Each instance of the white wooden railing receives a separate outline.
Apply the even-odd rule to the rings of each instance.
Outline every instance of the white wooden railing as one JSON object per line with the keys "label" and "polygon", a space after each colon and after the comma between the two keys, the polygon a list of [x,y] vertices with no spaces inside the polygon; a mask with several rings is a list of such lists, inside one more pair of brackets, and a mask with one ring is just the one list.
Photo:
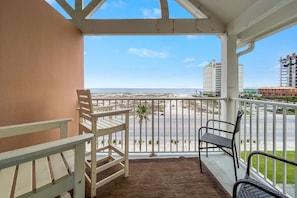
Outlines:
{"label": "white wooden railing", "polygon": [[[211,118],[220,119],[221,111],[221,105],[220,101],[225,100],[222,98],[202,98],[195,98],[114,98],[94,99],[94,105],[112,105],[114,109],[123,108],[131,108],[129,129],[130,136],[129,140],[130,145],[129,149],[130,153],[147,153],[154,156],[157,153],[197,152],[198,148],[196,131],[200,126],[205,124],[207,120]],[[148,109],[148,120],[144,120],[140,131],[139,119],[137,116],[136,109],[139,104],[144,104]],[[119,132],[114,138],[114,143],[119,144],[123,146],[123,135]],[[104,138],[98,142],[104,144],[106,143]]]}
{"label": "white wooden railing", "polygon": [[[242,158],[242,162],[246,163],[248,155],[251,151],[262,151],[270,153],[286,159],[290,159],[296,161],[297,157],[297,153],[295,152],[297,148],[296,133],[297,135],[297,105],[295,104],[245,99],[241,99],[237,98],[232,100],[235,101],[236,108],[241,108],[245,113],[242,122],[241,132],[239,137],[240,147],[239,151]],[[291,195],[297,194],[295,191],[297,182],[297,170],[293,171],[293,175],[289,166],[285,166],[285,164],[277,164],[273,161],[271,167],[267,160],[267,159],[262,160],[263,165],[261,165],[261,160],[257,158],[254,165],[254,170],[261,178],[266,180],[274,186],[280,187],[282,191]],[[293,176],[293,180],[286,177],[277,180],[277,174]],[[271,176],[269,175],[270,169],[272,170]],[[280,167],[282,171],[278,172]],[[263,170],[259,168],[263,166]]]}

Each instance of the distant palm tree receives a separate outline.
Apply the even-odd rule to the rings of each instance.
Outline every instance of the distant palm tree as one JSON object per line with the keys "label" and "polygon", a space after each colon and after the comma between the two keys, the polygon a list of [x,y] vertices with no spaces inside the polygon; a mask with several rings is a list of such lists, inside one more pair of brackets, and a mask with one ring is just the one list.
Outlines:
{"label": "distant palm tree", "polygon": [[142,126],[143,120],[149,120],[148,117],[148,109],[144,104],[140,104],[137,106],[136,115],[138,118],[139,116],[140,132],[140,142],[139,140],[140,146],[140,150],[141,152],[142,136]]}

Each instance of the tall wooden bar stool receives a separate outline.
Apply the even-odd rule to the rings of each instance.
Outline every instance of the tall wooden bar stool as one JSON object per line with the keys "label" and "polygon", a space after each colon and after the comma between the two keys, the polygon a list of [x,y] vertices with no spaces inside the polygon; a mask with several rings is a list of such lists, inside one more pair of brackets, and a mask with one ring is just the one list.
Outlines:
{"label": "tall wooden bar stool", "polygon": [[[90,90],[86,89],[77,90],[79,106],[79,118],[80,116],[79,129],[79,133],[93,133],[94,135],[91,141],[91,151],[86,153],[86,180],[90,187],[91,197],[96,197],[96,189],[118,177],[123,175],[128,178],[129,172],[129,160],[128,156],[129,150],[129,113],[130,109],[112,110],[102,106],[102,108],[93,106]],[[124,150],[118,148],[112,139],[113,133],[124,132]],[[101,137],[107,138],[107,146],[97,140]],[[118,168],[107,176],[106,175],[107,169],[112,168]],[[104,178],[100,177],[104,174]]]}

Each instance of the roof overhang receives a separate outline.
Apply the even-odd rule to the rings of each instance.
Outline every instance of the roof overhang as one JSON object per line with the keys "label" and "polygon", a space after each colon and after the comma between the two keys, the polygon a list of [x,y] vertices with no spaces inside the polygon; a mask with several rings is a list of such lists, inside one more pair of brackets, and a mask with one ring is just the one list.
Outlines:
{"label": "roof overhang", "polygon": [[160,9],[162,14],[160,19],[88,19],[106,0],[91,0],[85,7],[83,0],[75,0],[75,8],[71,7],[66,0],[56,0],[72,18],[71,21],[86,35],[162,35],[189,34],[237,35],[238,48],[261,39],[293,25],[297,23],[297,0],[247,0],[241,1],[219,0],[175,0],[195,17],[191,19],[175,19],[169,18],[168,0],[160,0]]}
{"label": "roof overhang", "polygon": [[293,0],[282,0],[284,1],[276,0],[262,0],[256,2],[244,12],[227,25],[227,30],[228,34],[236,34],[238,39],[238,47],[244,46],[251,42],[254,42],[294,25],[297,23],[297,1]]}

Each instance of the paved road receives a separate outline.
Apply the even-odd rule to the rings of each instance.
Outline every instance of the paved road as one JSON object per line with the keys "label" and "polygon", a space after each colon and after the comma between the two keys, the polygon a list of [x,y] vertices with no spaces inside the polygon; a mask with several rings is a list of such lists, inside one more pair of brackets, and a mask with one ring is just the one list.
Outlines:
{"label": "paved road", "polygon": [[[156,115],[153,123],[151,120],[147,121],[147,124],[143,123],[142,132],[142,139],[146,138],[151,139],[152,130],[152,126],[154,123],[154,129],[155,139],[159,138],[162,140],[188,140],[194,141],[196,136],[195,135],[195,131],[200,127],[202,123],[206,123],[206,117],[202,117],[202,122],[201,121],[200,117],[196,119],[196,124],[194,118],[189,119],[186,115],[183,120],[181,115],[177,118],[174,116],[172,116],[171,120],[169,116],[164,117],[160,116],[159,121]],[[282,144],[284,137],[283,129],[286,128],[286,133],[285,137],[287,142],[287,146],[292,149],[292,146],[294,149],[295,141],[295,136],[296,132],[295,123],[295,115],[288,115],[284,123],[283,116],[279,114],[276,115],[275,124],[275,130],[274,127],[273,116],[271,112],[267,113],[266,125],[267,141],[272,143],[273,139],[273,131],[275,131],[275,136],[278,147],[282,148]],[[264,131],[265,125],[263,111],[259,117],[261,117],[257,121],[254,115],[251,122],[249,114],[243,117],[241,129],[241,140],[245,139],[255,141],[257,140],[256,132],[258,127],[259,135],[259,141],[262,146],[264,142]],[[140,135],[139,124],[137,119],[134,121],[132,117],[130,119],[130,138],[140,139]]]}

